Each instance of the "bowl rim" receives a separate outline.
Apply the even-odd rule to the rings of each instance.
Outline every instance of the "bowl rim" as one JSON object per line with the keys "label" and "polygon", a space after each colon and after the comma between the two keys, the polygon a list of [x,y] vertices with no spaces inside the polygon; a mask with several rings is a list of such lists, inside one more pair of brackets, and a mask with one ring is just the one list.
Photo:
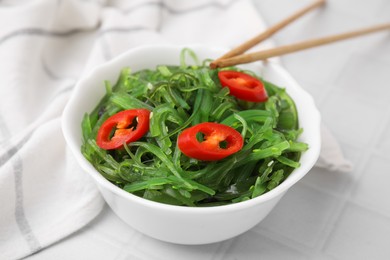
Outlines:
{"label": "bowl rim", "polygon": [[168,211],[186,212],[191,214],[218,213],[229,212],[249,208],[267,201],[284,194],[287,190],[307,174],[314,165],[319,156],[321,144],[320,133],[320,125],[321,117],[317,108],[311,95],[304,90],[286,70],[277,63],[273,62],[267,62],[265,66],[269,66],[293,85],[300,93],[312,109],[311,113],[316,115],[312,118],[316,121],[311,122],[315,130],[315,137],[312,141],[312,145],[306,153],[310,152],[312,159],[307,163],[294,170],[286,180],[270,191],[252,199],[236,203],[225,205],[205,207],[191,207],[166,204],[145,199],[125,191],[116,186],[103,177],[89,162],[82,154],[70,129],[71,128],[72,116],[74,112],[72,108],[78,94],[83,86],[91,77],[124,60],[128,60],[132,54],[140,51],[153,50],[176,49],[179,53],[182,48],[191,48],[196,54],[196,49],[203,49],[219,51],[228,49],[219,47],[210,47],[198,44],[186,45],[158,44],[151,44],[136,47],[131,49],[104,63],[95,67],[80,78],[75,87],[63,111],[61,122],[62,131],[66,142],[71,151],[83,170],[87,172],[98,185],[107,189],[119,196],[136,203],[151,208]]}

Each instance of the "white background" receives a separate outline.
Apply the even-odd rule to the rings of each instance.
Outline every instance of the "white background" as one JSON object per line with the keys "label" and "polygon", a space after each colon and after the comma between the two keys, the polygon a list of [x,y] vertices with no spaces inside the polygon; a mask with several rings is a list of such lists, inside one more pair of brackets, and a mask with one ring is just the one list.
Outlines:
{"label": "white background", "polygon": [[[146,237],[126,225],[114,215],[107,206],[97,218],[80,231],[28,258],[32,260],[43,259],[167,259],[321,259],[390,259],[390,116],[390,33],[386,32],[304,51],[282,57],[283,65],[303,87],[313,95],[322,114],[323,120],[339,141],[345,156],[354,163],[354,170],[349,173],[332,172],[315,168],[295,186],[291,189],[266,219],[253,229],[241,236],[221,243],[201,246],[184,246],[165,243]],[[330,0],[325,8],[312,12],[273,37],[278,46],[307,39],[341,32],[390,21],[390,0]],[[269,25],[275,23],[311,1],[305,0],[253,0],[254,6]]]}

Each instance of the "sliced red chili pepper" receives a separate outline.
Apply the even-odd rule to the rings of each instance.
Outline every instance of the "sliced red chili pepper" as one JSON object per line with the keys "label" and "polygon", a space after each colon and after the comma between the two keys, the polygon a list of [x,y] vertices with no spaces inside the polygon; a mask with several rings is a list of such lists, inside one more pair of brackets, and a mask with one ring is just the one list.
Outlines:
{"label": "sliced red chili pepper", "polygon": [[101,126],[97,134],[97,145],[103,149],[108,150],[115,149],[123,147],[123,143],[129,143],[137,140],[141,138],[149,129],[149,123],[150,111],[146,109],[132,109],[123,111],[117,113],[108,118]]}
{"label": "sliced red chili pepper", "polygon": [[244,142],[243,138],[239,132],[229,126],[217,123],[208,122],[204,122],[184,130],[178,137],[178,147],[186,156],[200,160],[209,161],[213,161],[222,159],[239,151],[242,147]]}
{"label": "sliced red chili pepper", "polygon": [[260,80],[242,72],[224,70],[226,71],[219,71],[218,76],[222,86],[224,87],[228,87],[231,95],[235,96],[236,98],[248,101],[255,102],[264,102],[269,98],[263,84]]}

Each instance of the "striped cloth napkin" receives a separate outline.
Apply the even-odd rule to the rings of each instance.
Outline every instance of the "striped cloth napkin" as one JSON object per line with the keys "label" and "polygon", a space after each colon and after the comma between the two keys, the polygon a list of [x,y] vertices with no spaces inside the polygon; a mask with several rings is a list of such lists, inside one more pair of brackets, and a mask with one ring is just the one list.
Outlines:
{"label": "striped cloth napkin", "polygon": [[[264,25],[251,1],[213,0],[186,1],[172,0],[99,0],[25,0],[2,0],[0,4],[0,197],[0,259],[19,259],[41,250],[80,229],[92,220],[101,210],[104,203],[96,188],[75,162],[65,144],[60,127],[61,114],[77,80],[83,73],[129,49],[143,44],[160,43],[183,44],[195,43],[229,47],[235,46],[264,29]],[[325,152],[322,158],[322,166],[340,169],[346,162],[340,153],[330,165]],[[335,156],[333,147],[339,148],[334,140],[329,151]],[[262,45],[272,46],[270,41]]]}

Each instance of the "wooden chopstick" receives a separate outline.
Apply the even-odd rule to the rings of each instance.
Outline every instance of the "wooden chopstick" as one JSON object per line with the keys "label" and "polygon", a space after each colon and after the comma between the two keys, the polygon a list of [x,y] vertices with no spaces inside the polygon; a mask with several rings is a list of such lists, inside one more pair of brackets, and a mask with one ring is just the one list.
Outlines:
{"label": "wooden chopstick", "polygon": [[282,55],[295,52],[302,50],[319,46],[343,40],[367,34],[390,29],[390,23],[388,23],[349,32],[333,35],[321,38],[313,39],[289,45],[282,46],[266,50],[240,55],[233,57],[214,61],[210,65],[211,68],[219,68],[241,64],[253,62],[253,61],[264,60],[268,58]]}
{"label": "wooden chopstick", "polygon": [[324,4],[326,0],[318,0],[298,11],[292,15],[272,26],[260,34],[242,44],[228,52],[216,60],[224,59],[239,55],[243,53],[271,36],[289,24],[310,11]]}

